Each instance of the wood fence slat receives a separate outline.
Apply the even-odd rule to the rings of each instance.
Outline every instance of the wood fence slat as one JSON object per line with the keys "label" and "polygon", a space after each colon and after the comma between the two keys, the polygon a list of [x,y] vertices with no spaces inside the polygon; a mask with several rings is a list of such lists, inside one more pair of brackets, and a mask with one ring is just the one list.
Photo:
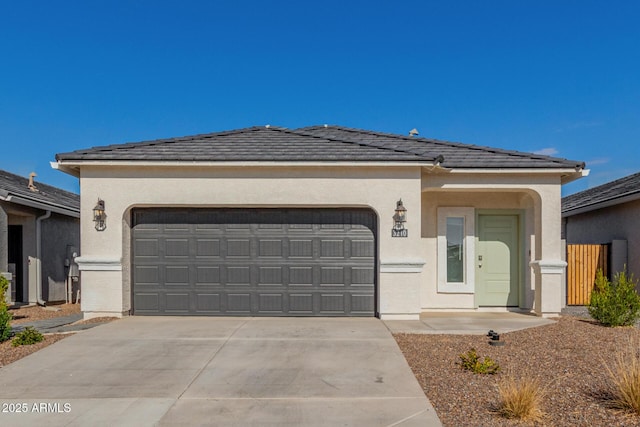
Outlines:
{"label": "wood fence slat", "polygon": [[608,265],[608,245],[604,244],[576,244],[567,246],[567,305],[586,305],[589,303],[592,291],[594,287],[597,269],[602,269],[604,276],[608,275],[607,267]]}

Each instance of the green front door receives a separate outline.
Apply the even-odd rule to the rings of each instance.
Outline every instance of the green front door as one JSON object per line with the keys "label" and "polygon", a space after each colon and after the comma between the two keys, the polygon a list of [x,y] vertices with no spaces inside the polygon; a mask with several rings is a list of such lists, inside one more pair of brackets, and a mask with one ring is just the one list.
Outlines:
{"label": "green front door", "polygon": [[481,306],[518,306],[519,272],[519,234],[518,229],[519,219],[518,215],[487,215],[479,214],[478,219],[478,232],[476,252],[476,305]]}

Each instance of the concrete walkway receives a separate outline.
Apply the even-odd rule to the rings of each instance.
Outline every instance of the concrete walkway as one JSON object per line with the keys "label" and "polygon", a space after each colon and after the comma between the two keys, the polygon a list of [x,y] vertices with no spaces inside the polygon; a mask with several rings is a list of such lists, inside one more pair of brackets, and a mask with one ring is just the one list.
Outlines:
{"label": "concrete walkway", "polygon": [[0,413],[3,425],[96,426],[206,425],[227,426],[441,426],[440,422],[385,325],[379,319],[287,318],[220,318],[130,317],[77,334],[0,369],[0,402],[20,406],[23,412]]}
{"label": "concrete walkway", "polygon": [[[63,331],[65,329],[79,330],[87,328],[77,328],[73,329],[67,327],[76,322],[82,320],[83,316],[82,313],[77,313],[72,315],[34,321],[22,323],[14,326],[12,326],[12,331],[16,333],[20,332],[27,327],[32,327],[42,333],[50,333]],[[98,324],[88,324],[89,328]],[[77,326],[83,326],[82,324]]]}
{"label": "concrete walkway", "polygon": [[490,330],[500,333],[553,324],[555,320],[520,313],[506,312],[438,312],[436,313],[423,313],[419,320],[406,321],[396,320],[384,322],[392,333],[446,334],[485,335]]}

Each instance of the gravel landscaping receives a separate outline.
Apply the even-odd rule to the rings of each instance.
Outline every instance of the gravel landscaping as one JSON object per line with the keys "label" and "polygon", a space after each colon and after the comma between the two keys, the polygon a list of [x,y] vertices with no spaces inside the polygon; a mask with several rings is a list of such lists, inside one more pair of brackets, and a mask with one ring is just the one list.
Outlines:
{"label": "gravel landscaping", "polygon": [[[444,426],[503,426],[532,425],[512,420],[508,420],[496,414],[495,410],[499,401],[497,390],[498,381],[508,375],[538,377],[547,391],[543,403],[544,420],[534,425],[563,426],[640,426],[640,416],[622,412],[612,407],[608,392],[609,378],[604,366],[614,361],[616,349],[629,344],[629,338],[640,344],[640,329],[636,327],[609,328],[598,325],[582,312],[578,311],[561,318],[555,324],[502,334],[501,339],[506,345],[499,347],[490,345],[486,336],[395,334],[394,336],[425,393],[433,405]],[[482,375],[463,370],[457,364],[460,354],[467,352],[474,347],[482,358],[489,356],[501,366],[501,372],[495,375]]]}
{"label": "gravel landscaping", "polygon": [[9,310],[13,316],[12,325],[16,325],[29,322],[67,316],[81,312],[80,308],[80,304],[62,304],[58,305],[54,305],[46,307],[36,306],[26,306],[18,308],[13,308]]}

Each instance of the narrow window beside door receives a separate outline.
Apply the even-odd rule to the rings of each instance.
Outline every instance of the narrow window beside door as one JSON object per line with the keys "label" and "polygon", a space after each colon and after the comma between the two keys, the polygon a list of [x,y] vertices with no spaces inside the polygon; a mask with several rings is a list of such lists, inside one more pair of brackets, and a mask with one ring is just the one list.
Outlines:
{"label": "narrow window beside door", "polygon": [[464,217],[447,217],[447,224],[446,236],[447,244],[447,283],[464,283],[464,263],[465,259],[464,246]]}
{"label": "narrow window beside door", "polygon": [[437,261],[438,292],[447,293],[474,293],[475,221],[475,209],[471,207],[439,207],[437,211],[437,246],[438,250]]}

